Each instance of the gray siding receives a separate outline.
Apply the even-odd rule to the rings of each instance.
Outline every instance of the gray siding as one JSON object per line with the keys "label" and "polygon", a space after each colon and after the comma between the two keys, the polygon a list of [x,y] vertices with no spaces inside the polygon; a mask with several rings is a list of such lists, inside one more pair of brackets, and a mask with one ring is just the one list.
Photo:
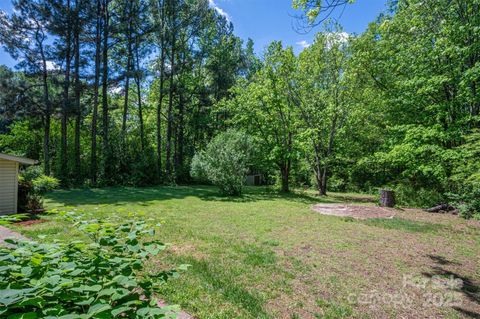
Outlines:
{"label": "gray siding", "polygon": [[17,179],[18,163],[11,161],[0,159],[0,214],[16,213],[17,205],[17,185],[18,181]]}

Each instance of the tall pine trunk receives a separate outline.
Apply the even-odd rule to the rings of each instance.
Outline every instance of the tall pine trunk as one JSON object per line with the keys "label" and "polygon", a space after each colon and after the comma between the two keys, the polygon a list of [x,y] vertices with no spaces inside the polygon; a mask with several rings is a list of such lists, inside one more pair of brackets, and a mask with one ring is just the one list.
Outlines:
{"label": "tall pine trunk", "polygon": [[179,93],[178,116],[178,124],[177,137],[176,139],[177,143],[175,161],[175,171],[178,172],[183,165],[184,140],[184,116],[185,102],[184,97],[182,92]]}
{"label": "tall pine trunk", "polygon": [[121,130],[122,138],[123,148],[125,151],[126,147],[126,129],[127,125],[128,109],[129,100],[130,82],[130,74],[131,72],[130,67],[131,61],[131,57],[130,53],[128,53],[127,62],[126,77],[125,82],[124,103],[123,113],[122,120],[122,132]]}
{"label": "tall pine trunk", "polygon": [[125,81],[124,104],[123,114],[122,121],[122,134],[123,152],[127,151],[126,150],[126,134],[128,111],[129,100],[130,82],[131,72],[133,68],[132,57],[133,56],[132,49],[132,35],[133,37],[132,22],[133,18],[132,13],[132,7],[133,1],[129,1],[129,3],[125,9],[125,15],[128,20],[127,35],[127,60],[125,76],[126,76]]}
{"label": "tall pine trunk", "polygon": [[162,1],[161,6],[161,14],[160,18],[161,22],[160,27],[160,39],[161,53],[160,60],[159,99],[157,104],[156,117],[156,131],[157,153],[157,169],[158,179],[160,180],[162,173],[162,109],[164,94],[165,70],[166,51],[165,48],[165,3],[166,2]]}
{"label": "tall pine trunk", "polygon": [[81,168],[81,148],[80,141],[81,127],[81,123],[82,113],[80,100],[81,96],[80,69],[80,23],[79,18],[80,11],[79,4],[79,0],[76,0],[76,19],[74,37],[74,50],[75,48],[74,57],[74,79],[75,85],[74,89],[75,93],[75,108],[76,112],[75,129],[75,143],[74,147],[75,167],[75,172],[76,180],[77,184],[81,182],[83,176]]}
{"label": "tall pine trunk", "polygon": [[169,98],[167,116],[166,151],[166,169],[167,177],[171,180],[173,176],[172,171],[172,162],[171,157],[172,153],[173,121],[174,121],[173,110],[174,81],[175,59],[175,37],[172,33],[171,54],[170,58],[171,62],[171,66],[169,82]]}
{"label": "tall pine trunk", "polygon": [[111,177],[111,173],[110,169],[111,163],[109,143],[109,121],[108,98],[108,49],[109,27],[109,0],[104,0],[103,14],[104,18],[103,25],[103,37],[102,60],[102,126],[103,124],[102,131],[103,138],[102,143],[102,161],[103,167],[102,167],[104,176],[107,180]]}
{"label": "tall pine trunk", "polygon": [[43,98],[45,106],[45,112],[44,116],[45,120],[44,127],[44,139],[43,143],[44,159],[44,174],[48,176],[51,174],[50,167],[50,137],[51,115],[51,108],[49,96],[48,77],[48,73],[46,59],[45,54],[43,48],[43,44],[40,44],[40,50],[42,61],[42,78],[43,94]]}
{"label": "tall pine trunk", "polygon": [[139,118],[140,130],[140,135],[141,145],[142,155],[145,150],[145,138],[144,127],[143,110],[141,90],[141,79],[142,81],[141,74],[140,66],[139,43],[139,39],[137,38],[135,49],[136,61],[136,67],[135,78],[137,90],[138,113]]}
{"label": "tall pine trunk", "polygon": [[67,130],[69,106],[69,95],[71,63],[71,27],[70,0],[67,0],[67,26],[65,44],[65,68],[63,90],[63,95],[61,123],[61,147],[60,170],[60,175],[64,183],[67,176],[68,159],[67,152]]}
{"label": "tall pine trunk", "polygon": [[101,42],[102,15],[101,8],[101,0],[97,0],[97,7],[95,47],[95,72],[94,89],[92,122],[91,149],[91,181],[94,186],[97,181],[97,129],[98,107],[99,88],[100,82],[100,64]]}

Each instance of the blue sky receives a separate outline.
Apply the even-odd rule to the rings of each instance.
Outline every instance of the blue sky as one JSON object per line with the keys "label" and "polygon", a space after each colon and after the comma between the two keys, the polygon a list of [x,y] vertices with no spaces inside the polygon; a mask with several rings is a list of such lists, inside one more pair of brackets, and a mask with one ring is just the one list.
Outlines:
{"label": "blue sky", "polygon": [[[236,34],[244,39],[252,38],[255,43],[255,47],[257,54],[261,54],[266,46],[272,41],[276,40],[280,40],[286,45],[292,45],[297,53],[301,51],[302,47],[311,43],[318,28],[306,34],[299,34],[293,29],[294,21],[293,15],[300,13],[291,8],[292,0],[209,0],[211,6],[215,7],[218,12],[225,15],[234,25]],[[356,0],[356,2],[346,7],[345,10],[338,10],[333,13],[332,17],[338,19],[346,32],[351,33],[362,33],[368,25],[368,23],[374,21],[377,16],[386,9],[386,0]],[[0,48],[0,64],[5,64],[9,66],[15,66],[15,61],[6,53]],[[12,8],[10,0],[0,0],[0,10],[11,12]]]}
{"label": "blue sky", "polygon": [[[306,34],[300,34],[294,30],[294,20],[293,16],[297,15],[301,12],[292,9],[292,0],[209,0],[211,5],[217,6],[233,23],[235,28],[235,34],[244,39],[252,38],[255,43],[255,48],[257,53],[262,53],[264,49],[271,41],[280,40],[286,45],[294,46],[296,53],[302,50],[302,45],[311,43],[316,32],[320,31],[320,26]],[[378,15],[386,10],[386,0],[356,0],[354,4],[349,5],[343,10],[339,9],[334,12],[331,17],[337,19],[343,27],[345,32],[360,34],[367,28],[368,24],[376,19]]]}

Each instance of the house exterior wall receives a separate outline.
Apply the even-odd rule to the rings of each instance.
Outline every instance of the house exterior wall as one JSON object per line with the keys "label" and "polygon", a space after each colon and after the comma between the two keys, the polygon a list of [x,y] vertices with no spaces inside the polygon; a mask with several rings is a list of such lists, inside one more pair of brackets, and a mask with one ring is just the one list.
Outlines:
{"label": "house exterior wall", "polygon": [[18,164],[17,162],[0,159],[0,214],[9,214],[17,212],[18,174]]}

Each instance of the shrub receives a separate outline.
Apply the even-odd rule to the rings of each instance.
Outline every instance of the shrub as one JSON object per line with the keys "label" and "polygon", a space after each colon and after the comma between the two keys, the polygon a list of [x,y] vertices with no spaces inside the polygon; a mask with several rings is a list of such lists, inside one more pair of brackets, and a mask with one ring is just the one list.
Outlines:
{"label": "shrub", "polygon": [[240,195],[242,191],[248,167],[252,158],[253,148],[253,140],[245,133],[233,130],[229,130],[216,136],[208,145],[205,150],[195,155],[192,161],[191,170],[192,177],[201,180],[207,180],[219,187],[222,192],[227,195]]}
{"label": "shrub", "polygon": [[445,202],[445,198],[442,194],[435,190],[424,188],[415,188],[410,185],[406,183],[400,183],[392,188],[395,192],[396,199],[398,204],[403,206],[416,207],[428,208],[441,203]]}
{"label": "shrub", "polygon": [[30,167],[21,173],[19,180],[18,187],[18,208],[20,212],[27,212],[34,213],[43,209],[43,195],[59,186],[59,181],[55,178],[43,175],[38,167]]}
{"label": "shrub", "polygon": [[480,157],[480,130],[476,129],[465,136],[465,144],[457,148],[458,153],[458,157],[454,163],[453,168],[453,173],[449,180],[450,192],[447,194],[453,205],[459,209],[461,215],[466,218],[473,218],[480,219],[480,161],[478,160]]}
{"label": "shrub", "polygon": [[33,182],[20,179],[18,183],[18,211],[26,213],[35,213],[39,211],[43,210],[43,199],[41,195],[35,193],[34,190]]}
{"label": "shrub", "polygon": [[480,220],[480,183],[466,183],[455,193],[451,193],[447,194],[447,195],[451,201],[452,205],[458,209],[461,216],[468,219],[472,218]]}
{"label": "shrub", "polygon": [[59,181],[55,178],[48,176],[42,175],[32,180],[34,194],[43,195],[55,189],[59,186]]}
{"label": "shrub", "polygon": [[8,242],[15,245],[13,249],[0,248],[0,317],[8,318],[164,318],[174,307],[159,307],[155,294],[160,286],[170,278],[179,275],[176,270],[157,270],[150,272],[144,268],[145,261],[165,250],[165,245],[157,241],[142,241],[144,235],[154,236],[154,228],[141,221],[131,220],[118,225],[112,223],[92,220],[94,221],[78,221],[75,225],[92,239],[92,243],[77,241],[69,243],[40,244],[33,242],[16,243],[12,240]]}

